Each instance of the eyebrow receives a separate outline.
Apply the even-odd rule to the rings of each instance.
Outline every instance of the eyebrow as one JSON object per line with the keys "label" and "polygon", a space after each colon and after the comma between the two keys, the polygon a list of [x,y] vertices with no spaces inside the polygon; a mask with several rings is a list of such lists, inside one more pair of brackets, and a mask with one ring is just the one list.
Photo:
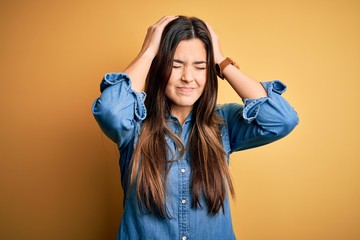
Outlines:
{"label": "eyebrow", "polygon": [[[196,61],[194,62],[192,63],[194,64],[206,64],[206,61]],[[177,59],[172,60],[177,63],[184,64],[184,61]]]}

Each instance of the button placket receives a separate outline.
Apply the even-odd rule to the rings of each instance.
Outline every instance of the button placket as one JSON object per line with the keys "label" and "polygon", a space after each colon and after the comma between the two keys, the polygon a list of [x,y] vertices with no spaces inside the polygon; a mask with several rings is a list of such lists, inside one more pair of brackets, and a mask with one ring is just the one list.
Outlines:
{"label": "button placket", "polygon": [[[189,238],[190,221],[189,216],[190,212],[189,195],[189,178],[190,174],[189,163],[186,159],[187,159],[188,153],[185,151],[183,157],[178,161],[179,165],[178,171],[179,181],[179,200],[178,204],[179,210],[179,240],[188,240]],[[178,125],[174,132],[181,138],[185,146],[188,141],[188,132],[189,124],[185,124],[182,126]],[[183,151],[187,149],[182,149]]]}
{"label": "button placket", "polygon": [[189,221],[189,211],[190,211],[188,202],[189,194],[189,180],[188,163],[185,159],[181,159],[179,162],[179,175],[181,188],[180,186],[179,212],[180,210],[179,219],[179,232],[180,238],[181,240],[185,239],[186,240],[188,239],[190,219]]}

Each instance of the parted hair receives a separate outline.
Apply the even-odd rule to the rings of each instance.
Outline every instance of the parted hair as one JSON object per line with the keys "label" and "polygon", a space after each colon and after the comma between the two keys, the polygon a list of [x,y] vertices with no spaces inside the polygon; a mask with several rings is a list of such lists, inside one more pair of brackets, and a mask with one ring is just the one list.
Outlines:
{"label": "parted hair", "polygon": [[[192,200],[190,205],[195,208],[206,207],[209,214],[217,214],[220,210],[224,211],[224,204],[228,188],[234,197],[234,191],[226,159],[226,155],[222,145],[221,134],[222,119],[215,113],[218,87],[211,36],[206,24],[200,18],[180,16],[165,27],[162,36],[159,50],[151,65],[146,81],[145,90],[147,96],[145,102],[147,110],[147,118],[143,121],[141,131],[128,172],[130,188],[136,191],[136,197],[139,209],[144,212],[166,218],[170,217],[166,204],[166,181],[171,164],[181,158],[187,151],[190,155]],[[167,124],[167,119],[171,112],[171,102],[165,95],[165,89],[171,74],[174,55],[176,48],[181,40],[200,39],[203,43],[207,53],[206,81],[203,93],[193,106],[192,124],[189,141],[185,147],[180,137],[171,131]],[[169,155],[170,147],[167,143],[165,135],[174,141],[177,151]],[[205,199],[207,206],[202,206],[200,199]]]}

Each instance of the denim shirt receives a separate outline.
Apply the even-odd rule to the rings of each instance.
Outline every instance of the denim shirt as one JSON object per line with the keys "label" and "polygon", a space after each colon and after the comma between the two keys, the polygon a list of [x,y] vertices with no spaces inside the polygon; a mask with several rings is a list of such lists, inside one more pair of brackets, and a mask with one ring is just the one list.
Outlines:
{"label": "denim shirt", "polygon": [[[171,164],[167,180],[166,205],[170,215],[170,219],[163,219],[156,216],[140,212],[137,205],[135,191],[128,191],[125,177],[140,131],[142,122],[146,117],[146,109],[144,103],[145,93],[132,90],[130,77],[123,73],[110,73],[105,75],[100,85],[101,96],[95,100],[92,110],[97,121],[104,133],[117,144],[120,152],[120,160],[121,180],[124,192],[124,210],[117,238],[122,240],[151,239],[173,239],[182,240],[221,239],[228,240],[235,239],[232,223],[228,195],[224,204],[224,212],[220,210],[216,215],[208,215],[206,202],[202,199],[201,208],[191,208],[191,172],[189,154],[187,150],[182,158]],[[244,105],[234,103],[218,105],[215,112],[223,118],[225,123],[221,130],[222,142],[228,160],[231,153],[237,151],[256,147],[275,141],[287,135],[298,123],[297,113],[281,95],[286,90],[286,86],[279,81],[261,83],[269,96],[257,99],[244,99]],[[190,135],[192,114],[190,113],[182,126],[176,117],[171,116],[167,118],[167,123],[171,130],[180,137],[186,147]],[[175,152],[175,146],[171,138],[165,137],[170,147],[169,151]]]}

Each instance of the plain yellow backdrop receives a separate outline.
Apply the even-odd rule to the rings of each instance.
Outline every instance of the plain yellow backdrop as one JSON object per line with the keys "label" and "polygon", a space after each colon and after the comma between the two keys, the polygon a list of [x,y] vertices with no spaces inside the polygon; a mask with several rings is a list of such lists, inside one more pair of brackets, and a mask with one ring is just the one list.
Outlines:
{"label": "plain yellow backdrop", "polygon": [[[242,70],[260,81],[279,79],[287,84],[288,90],[284,95],[296,109],[300,118],[300,125],[286,138],[267,146],[234,154],[231,159],[231,170],[236,189],[236,200],[232,202],[233,223],[238,240],[360,240],[360,116],[358,107],[360,83],[360,2],[349,0],[307,0],[297,1],[275,0],[184,1],[74,0],[0,1],[0,93],[1,107],[0,130],[0,240],[31,239],[101,240],[114,239],[122,212],[122,191],[120,186],[117,148],[102,133],[91,114],[91,104],[99,94],[99,82],[106,72],[122,70],[138,53],[148,27],[164,15],[177,14],[200,17],[211,24],[219,36],[225,55],[236,59]],[[219,102],[240,101],[226,82],[221,82]]]}

